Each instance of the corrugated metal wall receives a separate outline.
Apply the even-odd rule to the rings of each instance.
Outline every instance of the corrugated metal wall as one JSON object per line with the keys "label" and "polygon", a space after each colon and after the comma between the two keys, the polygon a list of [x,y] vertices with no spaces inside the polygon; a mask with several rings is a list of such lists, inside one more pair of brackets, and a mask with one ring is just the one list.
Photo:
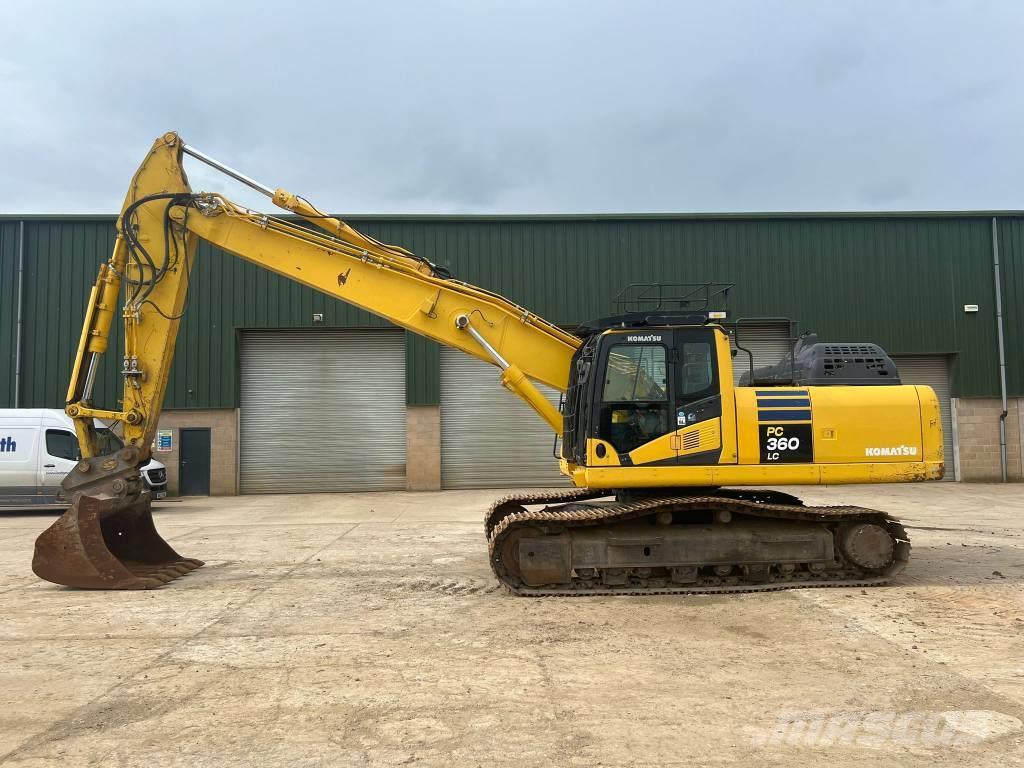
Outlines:
{"label": "corrugated metal wall", "polygon": [[0,361],[6,361],[5,365],[0,367],[0,404],[6,407],[13,406],[15,383],[16,318],[18,298],[17,249],[18,223],[11,221],[0,222]]}
{"label": "corrugated metal wall", "polygon": [[[800,330],[815,330],[825,339],[878,342],[894,354],[954,354],[952,385],[956,396],[994,396],[998,393],[989,217],[964,215],[923,217],[697,218],[349,218],[372,236],[400,244],[451,268],[458,277],[503,294],[551,320],[566,325],[610,312],[615,294],[628,282],[726,281],[739,283],[732,300],[731,315],[787,315],[798,319]],[[197,258],[191,298],[168,391],[168,408],[220,408],[238,405],[238,329],[311,327],[313,312],[324,313],[324,327],[376,327],[381,320],[203,245]],[[62,403],[89,285],[113,244],[112,217],[92,219],[31,219],[27,224],[23,406],[58,406]],[[1007,218],[1001,223],[1011,395],[1024,393],[1024,218]],[[15,220],[0,221],[0,359],[13,360],[13,291],[7,288],[16,264]],[[438,403],[438,345],[418,340],[407,345],[409,403]],[[112,406],[118,360],[110,354],[97,391]],[[13,372],[0,373],[0,405],[11,405]],[[963,304],[980,304],[980,313],[964,314]]]}
{"label": "corrugated metal wall", "polygon": [[[74,356],[81,333],[85,304],[100,263],[110,256],[115,235],[110,221],[53,220],[28,221],[25,228],[23,353],[21,407],[63,407]],[[111,349],[97,378],[95,400],[113,406],[118,393],[113,388],[119,384],[121,327],[116,321],[112,326]]]}
{"label": "corrugated metal wall", "polygon": [[999,232],[1006,353],[1008,365],[1008,388],[1011,395],[1021,396],[1024,392],[1024,219],[1020,218],[999,220]]}

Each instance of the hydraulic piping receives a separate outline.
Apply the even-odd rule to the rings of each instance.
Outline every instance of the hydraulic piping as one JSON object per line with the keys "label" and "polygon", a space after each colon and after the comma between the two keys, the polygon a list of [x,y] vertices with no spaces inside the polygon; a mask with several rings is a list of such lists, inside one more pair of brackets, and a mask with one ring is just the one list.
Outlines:
{"label": "hydraulic piping", "polygon": [[1001,290],[1001,280],[997,218],[993,216],[991,221],[992,231],[992,244],[996,316],[1001,402],[1001,412],[999,416],[999,430],[1001,481],[1005,484],[1008,480],[1006,431],[1006,421],[1008,413],[1006,374],[1006,367]]}

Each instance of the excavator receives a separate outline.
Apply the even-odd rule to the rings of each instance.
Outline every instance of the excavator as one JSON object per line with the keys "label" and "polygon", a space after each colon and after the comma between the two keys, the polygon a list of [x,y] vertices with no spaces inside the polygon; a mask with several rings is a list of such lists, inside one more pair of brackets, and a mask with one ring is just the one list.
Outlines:
{"label": "excavator", "polygon": [[[734,385],[731,337],[716,311],[650,307],[593,320],[571,333],[497,294],[458,280],[443,267],[400,247],[376,241],[286,190],[270,188],[208,156],[170,132],[158,138],[132,178],[117,224],[115,247],[90,293],[66,402],[66,413],[74,420],[82,458],[62,484],[72,506],[36,540],[32,569],[40,578],[60,585],[98,589],[156,589],[204,564],[176,553],[157,531],[139,474],[155,437],[199,241],[380,316],[394,324],[495,365],[502,385],[532,408],[561,440],[560,468],[572,487],[514,494],[497,500],[483,516],[490,568],[513,594],[533,596],[761,591],[797,587],[865,586],[886,583],[907,566],[911,544],[900,521],[882,511],[856,506],[811,506],[770,486],[908,482],[940,479],[945,471],[938,400],[930,387],[902,384],[892,360],[877,345],[802,343],[784,366],[747,372],[743,386]],[[187,155],[268,196],[287,216],[271,216],[236,204],[220,193],[193,193],[182,165]],[[93,403],[95,381],[116,314],[124,325],[123,396],[115,410]],[[103,456],[96,420],[120,427],[124,447]],[[563,392],[560,408],[544,397],[538,382]]]}

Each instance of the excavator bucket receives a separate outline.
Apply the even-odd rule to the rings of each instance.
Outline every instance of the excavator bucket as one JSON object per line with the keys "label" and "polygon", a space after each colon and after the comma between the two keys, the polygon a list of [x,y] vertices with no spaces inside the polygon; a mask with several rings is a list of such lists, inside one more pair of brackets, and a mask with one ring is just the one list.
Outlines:
{"label": "excavator bucket", "polygon": [[203,565],[203,561],[181,557],[156,531],[152,517],[150,496],[143,493],[131,500],[115,497],[78,496],[72,506],[36,540],[32,569],[42,579],[65,586],[96,589],[148,589],[158,587]]}

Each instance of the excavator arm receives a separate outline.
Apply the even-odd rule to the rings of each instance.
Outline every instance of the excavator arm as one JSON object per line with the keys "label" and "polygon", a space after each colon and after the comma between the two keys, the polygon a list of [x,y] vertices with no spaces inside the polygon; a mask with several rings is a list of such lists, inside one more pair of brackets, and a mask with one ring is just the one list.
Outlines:
{"label": "excavator arm", "polygon": [[[103,588],[144,588],[157,586],[202,564],[179,556],[155,533],[147,497],[142,493],[137,467],[148,459],[166,391],[180,320],[187,308],[191,272],[199,240],[391,321],[395,324],[498,366],[502,385],[524,400],[559,435],[562,431],[562,417],[532,382],[537,381],[562,391],[566,390],[571,359],[582,340],[502,297],[453,278],[447,271],[400,247],[380,243],[319,210],[302,197],[254,181],[185,144],[176,133],[168,133],[157,139],[133,178],[117,223],[117,238],[111,259],[101,267],[90,296],[67,397],[67,413],[74,419],[83,458],[63,483],[73,507],[37,540],[33,569],[44,579],[72,586]],[[277,218],[242,207],[217,193],[192,193],[182,163],[186,153],[270,197],[275,205],[305,221]],[[107,351],[121,291],[125,346],[121,368],[123,395],[119,409],[98,408],[91,399],[101,358]],[[121,423],[124,446],[115,456],[100,456],[94,419]]]}

